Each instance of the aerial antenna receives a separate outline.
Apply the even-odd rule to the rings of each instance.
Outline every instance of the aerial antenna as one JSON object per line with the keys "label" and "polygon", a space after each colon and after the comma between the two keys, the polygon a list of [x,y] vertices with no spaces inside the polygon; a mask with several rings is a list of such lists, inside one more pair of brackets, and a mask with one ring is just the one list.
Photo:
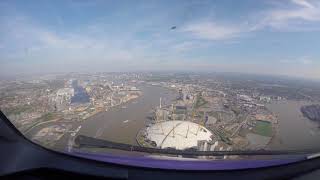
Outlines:
{"label": "aerial antenna", "polygon": [[[174,136],[175,132],[174,134],[175,124],[173,123],[172,122],[173,126],[173,130],[172,128],[173,132],[172,130],[173,134],[173,137],[176,137]],[[174,107],[172,112],[173,120],[174,122],[175,120],[174,111]],[[173,108],[173,105],[172,106]]]}
{"label": "aerial antenna", "polygon": [[162,110],[156,109],[156,123],[160,123],[160,127],[161,129],[163,135],[164,133],[162,124],[164,122],[158,119],[160,118],[158,118],[160,114],[159,110],[160,111]]}
{"label": "aerial antenna", "polygon": [[111,107],[113,107],[113,92],[111,95]]}
{"label": "aerial antenna", "polygon": [[189,127],[189,123],[188,126],[188,130],[187,128],[186,138],[188,138]]}

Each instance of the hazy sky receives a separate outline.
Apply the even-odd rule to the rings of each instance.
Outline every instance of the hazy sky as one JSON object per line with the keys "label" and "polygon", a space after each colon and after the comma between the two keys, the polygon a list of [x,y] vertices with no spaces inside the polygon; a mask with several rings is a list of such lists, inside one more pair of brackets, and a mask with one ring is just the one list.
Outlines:
{"label": "hazy sky", "polygon": [[[225,71],[289,75],[316,78],[320,78],[320,0],[282,0],[210,1],[201,0],[189,1],[182,0],[154,1],[110,1],[25,1],[1,0],[0,5],[0,71],[1,75],[33,72],[98,71],[182,70],[203,71]],[[176,29],[170,28],[176,25]]]}

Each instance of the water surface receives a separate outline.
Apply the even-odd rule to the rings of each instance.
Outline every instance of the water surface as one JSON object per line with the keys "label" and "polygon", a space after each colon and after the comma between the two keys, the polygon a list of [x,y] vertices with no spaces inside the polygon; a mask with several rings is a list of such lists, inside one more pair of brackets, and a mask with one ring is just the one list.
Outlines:
{"label": "water surface", "polygon": [[312,121],[304,117],[300,110],[300,106],[311,104],[310,102],[289,100],[285,101],[275,102],[266,106],[278,116],[279,122],[279,127],[275,137],[270,145],[270,148],[275,149],[306,149],[315,148],[320,149],[320,127],[319,129],[320,123]]}
{"label": "water surface", "polygon": [[163,87],[147,85],[142,85],[137,87],[142,91],[142,96],[130,102],[125,105],[115,108],[111,109],[110,111],[98,113],[98,114],[88,119],[82,123],[82,127],[78,134],[89,136],[112,141],[137,145],[136,140],[136,136],[139,130],[146,126],[145,125],[147,118],[150,114],[153,108],[159,106],[160,97],[162,98],[162,102],[168,104],[176,97],[176,94],[172,91]]}

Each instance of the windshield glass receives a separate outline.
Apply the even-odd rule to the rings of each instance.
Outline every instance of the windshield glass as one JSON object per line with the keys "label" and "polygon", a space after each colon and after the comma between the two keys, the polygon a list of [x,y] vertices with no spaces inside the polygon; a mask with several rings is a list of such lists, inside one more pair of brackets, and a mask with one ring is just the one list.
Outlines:
{"label": "windshield glass", "polygon": [[[268,154],[285,154],[294,151],[315,150],[320,149],[319,139],[320,135],[320,3],[314,0],[258,1],[254,0],[234,1],[69,1],[0,1],[0,108],[9,120],[29,139],[47,148],[63,152],[120,153],[137,155],[162,154],[177,158],[190,157],[209,159],[238,158],[229,153],[240,152],[246,155],[268,151]],[[216,152],[220,157],[209,156]]]}

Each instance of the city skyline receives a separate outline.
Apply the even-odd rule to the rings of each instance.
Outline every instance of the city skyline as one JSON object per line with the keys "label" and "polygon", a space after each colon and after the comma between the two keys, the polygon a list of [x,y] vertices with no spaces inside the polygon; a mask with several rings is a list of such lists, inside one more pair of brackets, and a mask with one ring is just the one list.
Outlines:
{"label": "city skyline", "polygon": [[31,1],[27,4],[20,1],[0,1],[0,8],[1,12],[0,17],[1,34],[0,39],[0,51],[1,75],[11,75],[25,73],[64,72],[77,71],[82,72],[125,71],[182,71],[233,72],[284,75],[316,79],[320,77],[319,47],[320,43],[320,3],[316,1],[299,0],[277,1],[252,1],[248,0],[239,2],[186,1],[140,1],[136,2],[126,1],[117,2],[99,1]]}

